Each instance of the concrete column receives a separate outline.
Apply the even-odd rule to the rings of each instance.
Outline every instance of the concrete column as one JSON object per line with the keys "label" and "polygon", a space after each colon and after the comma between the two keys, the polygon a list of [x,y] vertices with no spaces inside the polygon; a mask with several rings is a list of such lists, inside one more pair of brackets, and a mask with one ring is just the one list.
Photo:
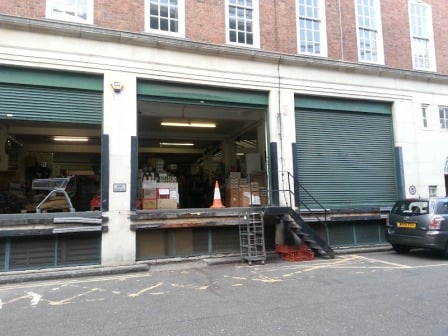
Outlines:
{"label": "concrete column", "polygon": [[[135,232],[130,231],[130,222],[129,218],[130,210],[131,148],[131,136],[137,136],[137,110],[136,79],[135,75],[118,72],[106,72],[104,76],[104,112],[103,133],[109,135],[109,160],[110,164],[109,171],[110,182],[109,187],[109,211],[104,215],[109,217],[109,231],[102,236],[102,265],[110,265],[131,264],[135,262],[136,256]],[[114,192],[114,186],[125,186],[125,188],[117,188]],[[110,86],[115,83],[116,88],[122,88],[115,90]]]}
{"label": "concrete column", "polygon": [[223,141],[222,145],[223,157],[223,161],[225,164],[226,173],[228,173],[232,167],[236,167],[236,145],[234,140],[226,140],[228,141]]}
{"label": "concrete column", "polygon": [[294,91],[284,89],[280,90],[276,89],[269,92],[269,141],[277,143],[278,156],[279,180],[279,189],[285,191],[280,193],[280,205],[290,205],[290,194],[288,191],[293,185],[291,179],[288,179],[288,172],[293,175],[293,168],[292,145],[296,140],[295,121]]}

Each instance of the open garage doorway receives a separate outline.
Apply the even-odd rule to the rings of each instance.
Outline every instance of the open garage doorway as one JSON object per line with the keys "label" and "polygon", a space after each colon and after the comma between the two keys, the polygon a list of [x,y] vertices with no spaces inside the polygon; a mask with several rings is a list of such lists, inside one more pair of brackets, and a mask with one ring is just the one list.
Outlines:
{"label": "open garage doorway", "polygon": [[[138,86],[137,118],[138,122],[138,178],[137,199],[141,209],[186,208],[207,208],[212,204],[216,182],[218,182],[223,203],[228,207],[247,206],[241,198],[241,186],[249,188],[252,184],[260,197],[260,188],[266,190],[266,127],[267,93],[237,91],[204,87],[188,86],[149,82],[140,82]],[[261,197],[256,200],[261,204]],[[265,197],[262,202],[268,202]]]}
{"label": "open garage doorway", "polygon": [[[0,67],[0,213],[37,212],[86,211],[90,210],[90,200],[100,192],[100,180],[103,103],[103,77],[98,75],[26,68]],[[56,188],[65,188],[66,196],[54,192],[51,198],[45,198]]]}

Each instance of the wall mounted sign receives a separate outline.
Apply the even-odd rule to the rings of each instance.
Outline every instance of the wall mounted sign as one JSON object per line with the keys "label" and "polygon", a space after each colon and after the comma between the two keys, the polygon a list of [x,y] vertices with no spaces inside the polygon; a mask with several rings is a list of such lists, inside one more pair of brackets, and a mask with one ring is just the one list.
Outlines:
{"label": "wall mounted sign", "polygon": [[126,183],[114,183],[113,186],[113,192],[126,192]]}
{"label": "wall mounted sign", "polygon": [[416,187],[414,185],[410,185],[412,186],[409,186],[409,192],[411,195],[415,195],[416,193]]}

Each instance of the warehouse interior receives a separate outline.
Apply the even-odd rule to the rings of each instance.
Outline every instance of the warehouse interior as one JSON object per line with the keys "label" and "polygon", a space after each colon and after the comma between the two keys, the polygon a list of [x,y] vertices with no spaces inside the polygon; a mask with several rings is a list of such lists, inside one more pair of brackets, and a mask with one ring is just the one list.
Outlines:
{"label": "warehouse interior", "polygon": [[[250,186],[252,174],[263,174],[263,178],[257,176],[257,180],[265,180],[265,161],[266,149],[265,110],[243,107],[213,106],[202,104],[171,103],[139,100],[138,105],[139,183],[144,190],[144,183],[154,190],[147,192],[142,190],[139,198],[148,202],[142,204],[143,209],[159,208],[154,202],[154,198],[167,197],[179,197],[175,202],[163,201],[170,208],[201,208],[208,207],[213,203],[214,189],[217,180],[219,185],[222,199],[226,206],[242,206],[241,202],[230,203],[230,190],[232,186],[236,189],[240,185]],[[166,191],[167,196],[157,195],[157,189],[148,180],[155,180],[161,183],[174,183],[176,189],[173,193]],[[266,188],[265,182],[259,181],[259,187]],[[153,199],[152,204],[148,199]]]}
{"label": "warehouse interior", "polygon": [[[138,144],[138,208],[143,209],[143,181],[153,180],[162,183],[174,183],[178,184],[177,195],[169,192],[169,196],[156,194],[151,197],[177,197],[176,204],[167,206],[177,208],[208,207],[213,198],[215,180],[219,182],[222,200],[231,206],[226,196],[226,188],[230,188],[229,177],[240,179],[249,186],[248,169],[256,173],[265,172],[266,168],[264,164],[266,152],[265,110],[240,107],[212,106],[196,104],[185,104],[137,100]],[[92,210],[91,202],[93,198],[100,196],[101,150],[101,125],[53,122],[41,122],[21,120],[3,119],[0,123],[0,140],[2,145],[0,157],[0,167],[2,199],[0,203],[0,212],[34,212],[37,203],[50,190],[33,190],[33,179],[55,178],[73,176],[70,196],[76,211]],[[67,211],[65,203],[53,206],[49,202],[47,211]],[[187,122],[192,126],[162,126],[162,122]],[[202,123],[214,124],[214,127],[193,127]],[[14,200],[19,197],[19,205],[12,204],[6,193]],[[70,137],[86,140],[81,142],[74,142]],[[56,137],[66,137],[58,142]],[[153,205],[150,209],[159,208]],[[232,205],[239,206],[240,202]]]}

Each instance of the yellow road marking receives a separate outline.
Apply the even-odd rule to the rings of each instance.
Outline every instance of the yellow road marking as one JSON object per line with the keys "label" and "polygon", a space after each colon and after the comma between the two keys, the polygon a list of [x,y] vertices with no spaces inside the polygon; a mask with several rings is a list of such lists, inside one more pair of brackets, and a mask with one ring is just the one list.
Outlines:
{"label": "yellow road marking", "polygon": [[76,299],[83,296],[87,295],[100,290],[99,288],[95,288],[88,291],[65,299],[60,301],[50,301],[49,299],[48,303],[51,305],[57,305],[55,306],[71,303],[71,300]]}
{"label": "yellow road marking", "polygon": [[140,292],[128,294],[128,297],[136,297],[144,293],[160,286],[164,283],[163,282],[159,282],[158,284],[148,287],[139,291]]}
{"label": "yellow road marking", "polygon": [[13,289],[21,289],[41,287],[54,286],[56,285],[65,286],[77,284],[90,283],[109,281],[121,280],[125,280],[137,278],[148,277],[153,276],[150,274],[145,274],[130,274],[114,276],[100,277],[88,278],[65,280],[51,280],[44,282],[40,282],[36,283],[36,282],[16,284],[0,286],[0,292],[3,291]]}
{"label": "yellow road marking", "polygon": [[[409,266],[401,264],[390,262],[372,258],[356,255],[355,257],[362,260],[369,261],[377,263],[384,264],[391,266],[395,268],[400,268],[409,269],[414,268],[413,266]],[[372,268],[374,268],[373,266]]]}

